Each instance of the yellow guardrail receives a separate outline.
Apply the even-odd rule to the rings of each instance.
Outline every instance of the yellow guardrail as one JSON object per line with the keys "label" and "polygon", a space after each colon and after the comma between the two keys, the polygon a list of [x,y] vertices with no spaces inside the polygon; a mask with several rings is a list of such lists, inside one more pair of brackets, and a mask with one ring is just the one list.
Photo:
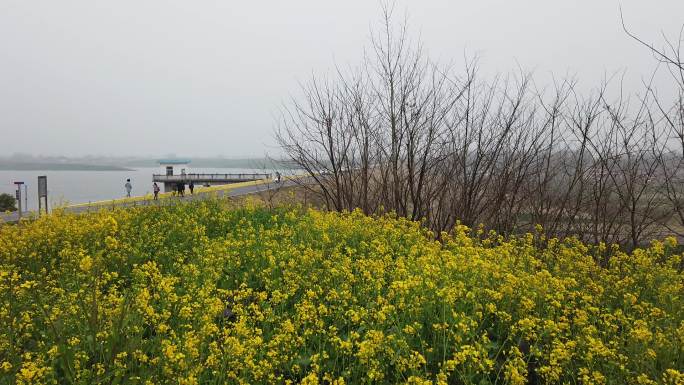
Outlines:
{"label": "yellow guardrail", "polygon": [[[66,206],[63,208],[88,207],[95,207],[130,203],[153,200],[154,198],[153,194],[146,194],[146,195],[121,198],[109,200],[105,200],[71,205]],[[263,180],[248,181],[223,185],[207,186],[209,187],[199,186],[195,186],[195,195],[221,191],[229,191],[237,188],[265,184],[274,182],[272,180],[262,179]],[[176,192],[159,192],[159,200],[173,198],[177,197]],[[190,196],[187,192],[185,196]]]}

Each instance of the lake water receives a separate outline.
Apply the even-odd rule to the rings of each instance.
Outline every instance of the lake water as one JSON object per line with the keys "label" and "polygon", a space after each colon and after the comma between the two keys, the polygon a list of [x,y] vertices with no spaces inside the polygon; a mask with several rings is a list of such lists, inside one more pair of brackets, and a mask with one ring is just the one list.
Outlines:
{"label": "lake water", "polygon": [[[163,172],[159,167],[141,168],[130,171],[48,171],[0,170],[0,193],[8,193],[14,196],[16,188],[13,181],[24,181],[28,187],[28,210],[36,210],[38,206],[37,189],[37,177],[41,175],[47,176],[49,206],[82,203],[120,198],[125,196],[124,184],[129,177],[133,186],[132,195],[144,195],[152,192],[152,174],[159,174]],[[213,168],[192,168],[191,173],[275,173],[271,170],[255,169]]]}

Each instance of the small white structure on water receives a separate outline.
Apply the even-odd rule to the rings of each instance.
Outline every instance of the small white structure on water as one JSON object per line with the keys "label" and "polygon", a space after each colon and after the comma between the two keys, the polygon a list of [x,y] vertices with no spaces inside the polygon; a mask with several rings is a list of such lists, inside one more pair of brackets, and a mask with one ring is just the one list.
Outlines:
{"label": "small white structure on water", "polygon": [[182,175],[189,174],[189,165],[191,161],[188,159],[163,159],[158,161],[158,162],[163,169],[163,174],[168,176],[177,175]]}
{"label": "small white structure on water", "polygon": [[[186,175],[190,173],[189,163],[190,165],[191,160],[187,159],[162,159],[158,161],[158,162],[162,169],[161,175],[168,177],[172,177],[177,176],[181,177]],[[164,192],[175,191],[175,183],[164,183]],[[170,179],[177,179],[182,180],[182,178],[167,178]]]}

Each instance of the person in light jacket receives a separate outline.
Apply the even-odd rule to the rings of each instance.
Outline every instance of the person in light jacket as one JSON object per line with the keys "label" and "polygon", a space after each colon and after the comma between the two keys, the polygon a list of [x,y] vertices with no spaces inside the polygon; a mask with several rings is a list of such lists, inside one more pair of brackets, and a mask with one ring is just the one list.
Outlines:
{"label": "person in light jacket", "polygon": [[127,197],[131,197],[132,185],[129,178],[127,180],[124,186],[126,191],[126,195]]}

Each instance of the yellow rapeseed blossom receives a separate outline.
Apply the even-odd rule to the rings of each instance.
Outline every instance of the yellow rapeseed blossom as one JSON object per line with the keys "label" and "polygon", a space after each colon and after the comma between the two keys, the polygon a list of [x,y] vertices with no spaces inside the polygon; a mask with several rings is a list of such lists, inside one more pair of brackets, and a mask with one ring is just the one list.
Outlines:
{"label": "yellow rapeseed blossom", "polygon": [[88,256],[84,256],[80,261],[79,265],[80,269],[84,271],[85,272],[89,272],[93,265],[93,261],[92,257]]}
{"label": "yellow rapeseed blossom", "polygon": [[[0,383],[33,384],[89,383],[176,384],[234,383],[239,384],[488,384],[495,383],[524,384],[534,379],[542,383],[621,384],[684,384],[682,347],[684,343],[684,277],[676,239],[667,239],[627,254],[610,245],[587,246],[575,239],[547,239],[540,226],[534,234],[511,239],[460,225],[436,238],[417,223],[392,216],[369,217],[360,212],[332,213],[298,207],[267,207],[254,200],[241,204],[218,200],[70,215],[60,212],[21,224],[0,226],[0,374]],[[610,260],[597,264],[598,256],[610,252]]]}

